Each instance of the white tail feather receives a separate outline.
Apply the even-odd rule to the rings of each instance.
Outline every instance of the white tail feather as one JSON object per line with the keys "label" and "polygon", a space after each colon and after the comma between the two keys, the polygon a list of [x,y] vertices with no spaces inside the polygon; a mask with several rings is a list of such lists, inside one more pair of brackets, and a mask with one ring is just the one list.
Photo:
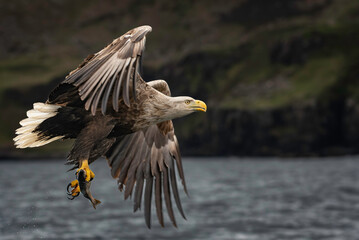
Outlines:
{"label": "white tail feather", "polygon": [[32,110],[27,111],[27,118],[19,122],[22,127],[21,127],[16,130],[17,136],[13,139],[17,148],[38,147],[59,139],[63,138],[63,136],[58,136],[48,139],[40,139],[38,133],[33,132],[39,124],[41,124],[43,121],[56,115],[58,110],[60,106],[50,104],[40,103],[34,103]]}

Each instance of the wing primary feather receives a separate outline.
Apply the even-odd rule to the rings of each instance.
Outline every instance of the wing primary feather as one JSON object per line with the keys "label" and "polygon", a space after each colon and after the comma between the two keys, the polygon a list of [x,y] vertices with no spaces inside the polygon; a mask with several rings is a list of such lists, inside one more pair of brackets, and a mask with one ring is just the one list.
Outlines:
{"label": "wing primary feather", "polygon": [[[144,205],[145,205],[144,213],[146,224],[148,228],[151,228],[151,207],[152,195],[153,177],[151,176],[147,177],[146,176],[146,181]],[[146,166],[146,172],[148,171]]]}
{"label": "wing primary feather", "polygon": [[118,180],[119,185],[120,183],[119,188],[119,190],[122,191],[123,189],[123,185],[126,184],[125,179],[127,175],[128,170],[130,165],[131,160],[127,160],[129,159],[127,157],[124,162],[124,164],[122,168],[121,169],[120,174]]}
{"label": "wing primary feather", "polygon": [[[130,196],[132,195],[132,191],[135,183],[135,179],[136,179],[134,175],[136,174],[136,169],[135,171],[134,169],[135,173],[133,174],[129,174],[128,172],[127,177],[127,178],[124,197],[125,200]],[[131,166],[128,171],[130,172],[132,167],[133,166]]]}
{"label": "wing primary feather", "polygon": [[[85,68],[83,67],[79,69],[75,72],[71,74],[71,73],[66,77],[64,82],[67,83],[69,83],[70,84],[75,82],[81,75],[82,74],[85,72]],[[88,65],[91,65],[91,63],[88,63]]]}
{"label": "wing primary feather", "polygon": [[[79,80],[79,81],[74,83],[75,86],[79,86],[79,90],[81,98],[83,101],[90,94],[93,87],[97,85],[98,83],[97,79],[100,74],[104,72],[98,70],[105,65],[100,65],[107,61],[111,55],[109,55],[99,60],[98,61],[94,66],[90,66],[86,71],[87,71]],[[84,81],[88,81],[84,83],[83,84]],[[93,70],[91,69],[94,68]]]}
{"label": "wing primary feather", "polygon": [[109,164],[111,167],[114,162],[115,157],[117,156],[119,152],[125,148],[129,143],[134,135],[132,134],[130,134],[119,138],[115,144],[114,147],[108,157],[109,157]]}
{"label": "wing primary feather", "polygon": [[[91,69],[96,67],[102,63],[101,59],[93,59],[84,66],[82,67],[72,74],[70,72],[70,74],[65,80],[65,82],[70,83],[70,84],[73,83],[77,86],[78,86],[85,81],[84,77],[90,75],[90,73],[94,73],[91,70]],[[81,76],[82,74],[82,78],[79,80],[80,75]],[[76,81],[78,82],[75,81],[78,80],[80,81]],[[83,73],[86,72],[85,74]]]}
{"label": "wing primary feather", "polygon": [[182,184],[185,192],[188,197],[189,195],[187,189],[185,180],[184,173],[182,165],[181,156],[180,152],[179,147],[178,141],[176,136],[174,134],[174,140],[176,148],[176,154],[179,157],[175,158],[178,172],[181,179]]}
{"label": "wing primary feather", "polygon": [[180,212],[180,213],[184,219],[186,219],[180,200],[179,195],[176,178],[174,166],[174,159],[172,158],[171,164],[169,170],[170,172],[171,184],[173,192],[173,196],[174,196],[177,207]]}
{"label": "wing primary feather", "polygon": [[[84,94],[86,97],[92,90],[94,85],[96,85],[95,86],[99,84],[101,79],[104,74],[108,69],[109,68],[108,64],[103,65],[99,66],[95,73],[93,73],[90,77],[87,82],[81,85],[80,89]],[[85,95],[86,93],[87,95]]]}
{"label": "wing primary feather", "polygon": [[118,176],[118,172],[122,167],[123,166],[127,155],[130,150],[131,152],[131,147],[128,146],[131,146],[137,139],[139,134],[130,134],[132,135],[128,135],[120,142],[119,146],[114,150],[116,151],[115,155],[113,154],[115,157],[116,158],[112,158],[113,160],[110,159],[110,163],[112,167],[111,172],[112,176],[114,177]]}
{"label": "wing primary feather", "polygon": [[[99,88],[101,85],[101,89],[100,90],[96,89],[96,95],[93,101],[92,106],[92,114],[95,115],[97,108],[99,102],[103,92],[105,89],[109,84],[109,80],[108,78],[112,76],[114,69],[116,70],[118,64],[115,62],[116,63],[112,63],[111,66],[110,65],[105,73],[104,73],[99,81]],[[105,113],[102,114],[105,115]]]}
{"label": "wing primary feather", "polygon": [[132,160],[132,162],[127,175],[128,178],[126,186],[125,195],[125,199],[127,199],[131,194],[132,196],[133,187],[135,182],[136,176],[136,171],[139,165],[145,158],[144,158],[146,154],[147,148],[146,143],[147,145],[146,140],[145,142],[143,138],[141,147],[140,145],[139,151],[136,151]]}
{"label": "wing primary feather", "polygon": [[124,81],[122,93],[123,99],[125,104],[129,107],[130,107],[129,92],[129,85],[131,73],[133,64],[135,60],[135,58],[131,58],[131,60],[128,66],[127,71],[127,76],[125,81]]}
{"label": "wing primary feather", "polygon": [[135,101],[137,101],[136,92],[136,81],[138,69],[139,63],[139,59],[140,59],[138,55],[136,58],[136,59],[134,67],[133,80],[133,85],[132,83],[133,89],[132,87],[133,92],[133,96]]}
{"label": "wing primary feather", "polygon": [[172,222],[173,226],[177,227],[176,221],[174,215],[171,202],[170,191],[168,174],[167,167],[164,167],[163,172],[163,189],[165,201],[167,209],[168,214],[170,219]]}
{"label": "wing primary feather", "polygon": [[[122,61],[121,65],[119,65],[115,72],[114,76],[113,74],[112,82],[116,82],[114,87],[113,90],[113,95],[112,97],[113,107],[115,111],[115,104],[117,108],[118,111],[118,104],[119,94],[119,90],[121,86],[121,76],[123,76],[123,66],[125,65],[126,61],[127,60],[122,60]],[[107,94],[110,95],[110,93]],[[120,72],[120,76],[119,74]],[[122,72],[121,70],[122,69]]]}
{"label": "wing primary feather", "polygon": [[120,90],[123,78],[126,66],[127,66],[130,60],[131,59],[127,58],[122,67],[122,70],[119,78],[115,85],[114,89],[113,100],[113,107],[116,112],[118,111],[118,107],[119,95]]}
{"label": "wing primary feather", "polygon": [[[98,92],[99,88],[104,84],[102,81],[103,77],[108,71],[110,69],[111,65],[102,65],[101,68],[99,68],[97,72],[92,75],[88,80],[88,82],[82,85],[81,88],[82,94],[83,92],[82,98],[84,99],[88,98],[87,100],[87,104],[89,101],[91,105],[93,99]],[[90,97],[87,96],[91,95],[90,96]]]}
{"label": "wing primary feather", "polygon": [[144,52],[143,51],[139,57],[140,61],[139,59],[139,72],[141,76],[143,72],[142,58],[143,59]]}
{"label": "wing primary feather", "polygon": [[158,149],[157,149],[155,144],[153,144],[151,148],[151,157],[150,155],[151,161],[151,170],[153,175],[155,175],[156,171],[158,171],[159,160],[160,154]]}
{"label": "wing primary feather", "polygon": [[134,156],[133,155],[136,150],[131,148],[130,152],[126,156],[124,159],[124,164],[122,169],[121,170],[118,180],[119,183],[124,183],[124,181],[127,176],[128,170],[132,161]]}
{"label": "wing primary feather", "polygon": [[136,173],[136,183],[134,201],[134,212],[141,208],[141,202],[143,189],[144,183],[144,172],[143,170],[144,162],[142,162],[139,167],[139,168]]}
{"label": "wing primary feather", "polygon": [[[84,100],[92,93],[95,92],[92,90],[100,84],[91,77],[91,78],[87,80],[89,81],[85,83],[87,84],[82,85],[79,89],[81,95],[81,99]],[[87,100],[87,102],[91,102],[92,98],[90,97],[91,98]],[[93,93],[92,96],[94,95]]]}
{"label": "wing primary feather", "polygon": [[[102,94],[108,83],[108,80],[106,80],[108,76],[112,70],[113,66],[111,66],[107,69],[106,73],[105,71],[104,73],[99,81],[98,87],[95,90],[93,95],[92,96],[95,96],[92,102],[91,109],[92,116],[93,115],[95,115],[99,101],[102,95]],[[89,98],[88,102],[90,100]],[[94,97],[90,97],[92,98]]]}
{"label": "wing primary feather", "polygon": [[112,73],[109,75],[112,76],[111,80],[107,87],[102,99],[102,103],[101,108],[102,114],[105,115],[106,113],[108,100],[113,86],[115,80],[117,76],[117,69],[121,69],[125,61],[123,60],[121,60],[121,61],[117,66],[113,68]]}
{"label": "wing primary feather", "polygon": [[[128,148],[126,152],[126,155],[122,155],[124,156],[119,166],[119,168],[122,168],[120,172],[120,174],[118,180],[119,183],[124,183],[125,178],[126,178],[129,167],[134,155],[136,151],[137,150],[133,147],[132,148]],[[131,142],[130,146],[136,146],[138,145],[141,140],[142,139],[139,139],[140,134],[136,134],[132,141]],[[122,166],[123,163],[123,168]]]}
{"label": "wing primary feather", "polygon": [[155,200],[157,216],[160,224],[161,224],[162,227],[164,227],[164,223],[162,207],[162,193],[161,186],[162,184],[161,179],[161,175],[158,170],[155,177]]}
{"label": "wing primary feather", "polygon": [[[139,170],[142,172],[144,172],[143,168],[145,167],[143,166],[150,167],[150,150],[147,144],[146,140],[144,140],[144,143],[142,148],[143,150],[139,159],[141,161],[138,166],[137,171]],[[135,190],[135,194],[137,193],[137,197],[138,199],[137,204],[138,202],[138,208],[140,208],[142,195],[143,183],[142,186],[140,186],[139,192],[136,192],[136,190]],[[148,174],[152,177],[153,175]],[[136,195],[135,197],[135,202],[136,200]],[[147,168],[146,170],[148,171]],[[137,183],[136,186],[137,188]],[[150,169],[149,171],[151,171]]]}

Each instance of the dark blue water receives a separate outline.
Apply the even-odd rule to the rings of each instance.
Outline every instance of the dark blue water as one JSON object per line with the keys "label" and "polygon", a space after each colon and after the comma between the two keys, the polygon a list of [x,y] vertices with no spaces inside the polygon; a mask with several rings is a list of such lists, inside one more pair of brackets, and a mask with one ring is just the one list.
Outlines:
{"label": "dark blue water", "polygon": [[167,216],[165,228],[161,228],[154,213],[152,217],[153,227],[150,231],[145,226],[142,212],[132,213],[132,201],[123,201],[123,194],[117,190],[116,183],[111,177],[105,160],[101,159],[94,163],[92,168],[96,175],[92,185],[92,194],[102,201],[97,210],[93,209],[88,200],[82,197],[69,202],[66,197],[65,187],[74,177],[74,172],[66,173],[67,168],[62,161],[42,161],[0,162],[0,239],[229,239],[277,239],[359,239],[359,158],[344,157],[346,158],[288,160],[269,159],[185,159],[184,164],[190,198],[181,192],[182,201],[188,220],[182,220],[177,213],[178,229],[171,226]]}

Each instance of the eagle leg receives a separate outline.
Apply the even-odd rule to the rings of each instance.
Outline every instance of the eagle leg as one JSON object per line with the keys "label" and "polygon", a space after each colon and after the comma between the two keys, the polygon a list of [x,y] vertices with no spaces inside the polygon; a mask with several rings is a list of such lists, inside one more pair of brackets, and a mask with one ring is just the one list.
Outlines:
{"label": "eagle leg", "polygon": [[92,180],[95,176],[95,175],[89,167],[88,162],[88,160],[82,160],[80,163],[81,166],[77,169],[76,173],[78,176],[78,173],[82,170],[84,170],[86,174],[84,175],[86,176],[85,179],[87,182],[92,181]]}

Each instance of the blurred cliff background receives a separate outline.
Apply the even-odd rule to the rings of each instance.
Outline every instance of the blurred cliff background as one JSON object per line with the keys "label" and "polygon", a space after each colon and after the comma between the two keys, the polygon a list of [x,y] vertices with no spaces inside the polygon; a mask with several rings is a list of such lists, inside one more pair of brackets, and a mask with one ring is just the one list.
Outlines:
{"label": "blurred cliff background", "polygon": [[34,102],[45,101],[50,91],[89,54],[99,51],[114,39],[136,26],[147,24],[153,26],[153,32],[148,35],[145,52],[143,73],[145,80],[164,79],[168,81],[173,95],[189,95],[208,102],[207,114],[197,114],[175,121],[176,132],[184,155],[306,156],[359,154],[359,0],[259,0],[215,1],[202,0],[194,1],[123,1],[17,0],[19,1],[0,1],[0,158],[19,157],[66,156],[72,141],[56,142],[43,148],[17,151],[13,146],[12,138],[19,122]]}

